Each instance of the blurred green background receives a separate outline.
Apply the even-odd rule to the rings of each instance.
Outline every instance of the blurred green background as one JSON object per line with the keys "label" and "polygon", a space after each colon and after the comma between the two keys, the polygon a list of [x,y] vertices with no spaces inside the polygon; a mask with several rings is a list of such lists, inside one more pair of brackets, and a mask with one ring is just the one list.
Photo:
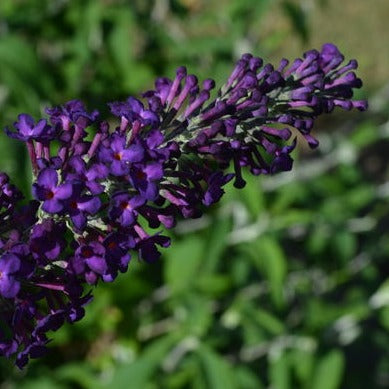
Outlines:
{"label": "blurred green background", "polygon": [[[272,177],[248,178],[247,188],[239,191],[230,186],[223,200],[202,218],[194,221],[182,221],[171,233],[173,243],[158,264],[149,265],[133,260],[128,273],[111,285],[101,285],[96,289],[94,302],[88,307],[85,319],[56,333],[47,356],[20,372],[4,359],[0,361],[0,389],[98,388],[171,389],[187,388],[202,389],[344,389],[389,388],[389,78],[389,4],[387,0],[295,0],[0,0],[0,126],[10,125],[22,111],[39,117],[47,105],[60,104],[69,99],[79,98],[105,112],[104,103],[149,89],[157,75],[173,76],[175,67],[184,64],[201,78],[212,77],[220,82],[225,78],[240,54],[250,51],[269,60],[300,56],[303,51],[330,41],[336,43],[348,57],[357,58],[365,85],[358,97],[369,97],[371,109],[365,114],[337,112],[320,120],[315,131],[321,142],[321,148],[313,153],[300,146],[293,172]],[[0,170],[6,171],[27,192],[30,184],[29,167],[22,145],[10,140],[2,133],[0,137]]]}

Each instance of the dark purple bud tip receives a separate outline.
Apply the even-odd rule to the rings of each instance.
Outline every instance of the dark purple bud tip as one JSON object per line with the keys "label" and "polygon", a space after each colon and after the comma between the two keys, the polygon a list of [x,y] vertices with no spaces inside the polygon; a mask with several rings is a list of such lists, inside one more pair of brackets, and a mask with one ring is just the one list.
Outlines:
{"label": "dark purple bud tip", "polygon": [[187,75],[187,70],[185,66],[181,66],[176,69],[176,74],[177,78],[182,79]]}
{"label": "dark purple bud tip", "polygon": [[215,85],[215,81],[212,79],[206,79],[205,81],[204,79],[203,86],[204,90],[209,90],[207,91],[214,89]]}
{"label": "dark purple bud tip", "polygon": [[280,60],[280,62],[279,66],[277,70],[280,72],[282,72],[286,67],[287,65],[288,67],[289,61],[286,59],[284,58]]}
{"label": "dark purple bud tip", "polygon": [[331,43],[326,43],[322,45],[321,54],[324,55],[329,55],[333,56],[341,54],[340,53],[336,45],[335,45]]}
{"label": "dark purple bud tip", "polygon": [[242,55],[241,58],[242,60],[247,61],[251,60],[253,56],[251,55],[253,54],[247,53],[246,53]]}
{"label": "dark purple bud tip", "polygon": [[251,71],[255,72],[263,65],[263,61],[262,59],[257,57],[254,57],[250,59],[249,63],[249,67]]}
{"label": "dark purple bud tip", "polygon": [[186,84],[190,87],[192,87],[196,85],[198,81],[197,77],[194,75],[188,75],[186,78]]}
{"label": "dark purple bud tip", "polygon": [[235,188],[240,189],[244,187],[245,187],[246,183],[246,181],[241,177],[236,177],[236,179],[235,179],[233,184]]}
{"label": "dark purple bud tip", "polygon": [[352,101],[352,106],[360,111],[364,111],[368,109],[368,104],[367,100],[355,100],[357,101]]}

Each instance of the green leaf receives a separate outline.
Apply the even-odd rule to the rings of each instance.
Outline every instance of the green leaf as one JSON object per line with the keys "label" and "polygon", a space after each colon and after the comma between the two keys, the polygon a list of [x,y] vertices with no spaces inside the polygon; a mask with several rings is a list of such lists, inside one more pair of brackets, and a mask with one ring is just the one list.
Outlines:
{"label": "green leaf", "polygon": [[197,280],[196,284],[199,290],[204,293],[211,296],[216,295],[218,296],[227,293],[231,285],[231,281],[229,277],[225,275],[219,274],[202,274]]}
{"label": "green leaf", "polygon": [[189,294],[191,295],[186,295],[185,302],[185,307],[188,314],[184,323],[184,332],[198,337],[202,337],[207,331],[212,324],[213,317],[212,313],[209,299],[196,293]]}
{"label": "green leaf", "polygon": [[378,137],[378,131],[377,127],[373,122],[369,121],[365,121],[357,126],[350,135],[350,139],[353,144],[358,147],[364,147],[376,141]]}
{"label": "green leaf", "polygon": [[310,387],[317,389],[337,389],[341,387],[342,378],[344,371],[344,367],[345,363],[343,353],[339,350],[333,350],[323,357],[322,357],[315,370],[315,372],[312,386]]}
{"label": "green leaf", "polygon": [[199,357],[202,363],[206,378],[208,383],[207,388],[218,389],[238,389],[233,372],[233,368],[229,363],[207,346],[203,344],[199,348],[196,353]]}
{"label": "green leaf", "polygon": [[327,225],[321,224],[315,225],[311,231],[306,243],[307,252],[314,256],[324,251],[327,245],[331,238],[331,232]]}
{"label": "green leaf", "polygon": [[353,258],[356,253],[357,247],[357,241],[355,235],[354,235],[347,231],[342,230],[336,232],[332,238],[331,243],[335,254],[337,258],[344,263],[348,262]]}
{"label": "green leaf", "polygon": [[172,245],[166,255],[164,272],[165,270],[165,279],[170,288],[173,293],[178,294],[186,290],[190,290],[190,287],[196,279],[200,263],[204,258],[204,241],[197,237],[193,236],[189,237]]}
{"label": "green leaf", "polygon": [[144,388],[150,379],[154,376],[156,371],[163,359],[171,348],[177,341],[177,337],[173,334],[162,338],[155,341],[143,351],[139,358],[129,365],[122,365],[114,372],[110,387],[117,389],[128,389],[129,385],[134,388]]}
{"label": "green leaf", "polygon": [[283,1],[283,7],[286,14],[289,18],[295,31],[300,37],[303,42],[308,42],[309,33],[306,15],[301,5],[294,4],[290,1]]}
{"label": "green leaf", "polygon": [[64,389],[68,388],[64,385],[60,384],[52,379],[47,377],[41,377],[37,379],[31,379],[31,378],[27,380],[23,383],[19,383],[17,387],[20,389],[58,389]]}
{"label": "green leaf", "polygon": [[281,248],[276,239],[265,235],[260,237],[257,241],[253,242],[255,251],[253,254],[254,263],[258,266],[258,269],[264,272],[269,282],[270,291],[272,299],[276,307],[280,308],[285,304],[283,290],[284,282],[287,270],[286,259]]}
{"label": "green leaf", "polygon": [[82,364],[68,363],[61,367],[55,371],[55,376],[59,379],[73,384],[77,384],[83,388],[90,388],[97,389],[102,388],[101,384],[98,381],[97,377],[93,375],[90,367],[88,364],[80,363]]}
{"label": "green leaf", "polygon": [[239,198],[243,200],[244,203],[247,207],[253,219],[256,219],[260,213],[264,211],[265,207],[265,198],[258,177],[248,173],[249,172],[244,172],[244,178],[247,183],[243,191],[239,189],[234,189],[239,191]]}
{"label": "green leaf", "polygon": [[201,267],[201,273],[208,275],[211,273],[215,272],[222,255],[227,246],[227,236],[231,229],[231,222],[230,218],[220,216],[215,218],[211,226],[207,230],[207,235],[208,237],[206,245],[206,256],[202,262]]}
{"label": "green leaf", "polygon": [[282,351],[278,351],[281,353],[278,355],[270,357],[269,366],[269,376],[271,384],[271,387],[278,389],[291,389],[290,382],[290,369],[288,355]]}
{"label": "green leaf", "polygon": [[234,368],[234,373],[239,388],[250,389],[263,389],[264,387],[257,374],[256,374],[246,366],[241,366]]}
{"label": "green leaf", "polygon": [[272,224],[273,228],[278,230],[287,228],[292,227],[292,228],[301,225],[306,225],[311,223],[313,215],[312,211],[307,210],[293,209],[289,209],[289,210],[273,219]]}
{"label": "green leaf", "polygon": [[293,366],[297,377],[301,385],[302,386],[306,386],[311,378],[315,361],[314,354],[312,350],[295,349],[290,353],[291,361],[293,362]]}
{"label": "green leaf", "polygon": [[282,334],[285,330],[284,324],[276,317],[271,313],[257,307],[253,310],[254,318],[259,325],[263,328],[267,330],[270,334],[274,335],[278,335]]}

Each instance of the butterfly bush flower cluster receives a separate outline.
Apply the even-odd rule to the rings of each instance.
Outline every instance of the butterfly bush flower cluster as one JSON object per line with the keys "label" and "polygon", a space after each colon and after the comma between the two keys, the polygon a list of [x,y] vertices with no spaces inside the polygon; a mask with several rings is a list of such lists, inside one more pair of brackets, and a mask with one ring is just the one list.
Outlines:
{"label": "butterfly bush flower cluster", "polygon": [[56,330],[66,322],[75,322],[84,316],[84,307],[91,299],[91,287],[101,282],[113,282],[120,272],[125,272],[134,253],[143,261],[154,262],[160,257],[160,248],[170,246],[169,238],[162,234],[163,228],[172,228],[178,218],[195,218],[200,216],[203,209],[218,201],[224,193],[223,186],[232,180],[235,187],[242,188],[245,184],[241,168],[248,168],[253,175],[268,174],[290,170],[292,166],[291,152],[296,147],[296,138],[303,137],[312,148],[319,144],[310,133],[315,120],[320,114],[330,112],[337,106],[347,110],[354,108],[365,111],[367,102],[352,100],[353,90],[362,84],[353,71],[358,64],[353,60],[344,65],[344,57],[333,44],[325,44],[320,52],[312,49],[290,64],[283,58],[277,68],[248,53],[241,57],[225,84],[216,92],[214,80],[208,79],[201,83],[183,67],[178,68],[174,79],[157,78],[154,89],[144,93],[142,101],[130,96],[126,101],[108,103],[112,116],[106,120],[96,111],[89,112],[79,100],[69,101],[62,106],[46,109],[47,117],[36,121],[28,114],[20,114],[12,128],[5,128],[8,136],[25,142],[30,156],[34,178],[32,190],[34,200],[27,202],[5,173],[0,173],[0,355],[14,359],[20,369],[32,358],[41,357],[48,342],[47,332]]}

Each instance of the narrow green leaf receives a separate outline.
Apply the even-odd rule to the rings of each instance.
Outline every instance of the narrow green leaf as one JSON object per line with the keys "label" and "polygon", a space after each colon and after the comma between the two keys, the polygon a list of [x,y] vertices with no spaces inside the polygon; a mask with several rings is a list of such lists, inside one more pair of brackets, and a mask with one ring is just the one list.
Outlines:
{"label": "narrow green leaf", "polygon": [[292,389],[290,385],[290,368],[289,364],[288,355],[280,350],[280,355],[270,357],[269,372],[269,376],[272,388],[281,389]]}
{"label": "narrow green leaf", "polygon": [[301,5],[292,3],[291,1],[283,1],[283,7],[286,14],[289,18],[295,31],[300,37],[303,42],[307,42],[309,37],[309,32],[307,23],[307,19],[304,11]]}
{"label": "narrow green leaf", "polygon": [[208,275],[216,270],[216,268],[223,253],[227,246],[227,236],[231,229],[231,222],[230,218],[224,217],[217,217],[207,231],[208,240],[206,244],[206,255],[201,265],[201,273]]}
{"label": "narrow green leaf", "polygon": [[154,375],[158,367],[172,346],[176,343],[177,339],[176,335],[170,335],[155,341],[142,352],[141,356],[132,363],[128,365],[121,365],[114,373],[110,387],[117,389],[128,389],[130,384],[134,388],[144,388],[148,382]]}
{"label": "narrow green leaf", "polygon": [[301,386],[306,386],[311,378],[315,361],[314,354],[312,350],[294,349],[291,353],[291,360],[293,363],[294,370]]}
{"label": "narrow green leaf", "polygon": [[344,371],[344,367],[345,363],[343,353],[339,350],[333,350],[323,357],[322,357],[315,370],[312,388],[319,389],[337,389],[341,388],[341,384]]}
{"label": "narrow green leaf", "polygon": [[285,328],[282,322],[276,317],[271,313],[257,307],[256,308],[254,312],[254,318],[259,325],[273,335],[278,335],[282,334],[285,330]]}
{"label": "narrow green leaf", "polygon": [[269,236],[261,236],[255,243],[255,247],[257,251],[254,257],[254,261],[265,274],[269,281],[269,284],[271,296],[274,303],[278,308],[282,307],[284,304],[283,286],[287,270],[286,260],[284,256],[283,252],[276,239]]}
{"label": "narrow green leaf", "polygon": [[218,389],[238,389],[233,372],[233,370],[229,363],[216,353],[212,349],[205,345],[201,345],[197,351],[197,355],[198,355],[202,363],[206,378],[208,383],[207,388]]}
{"label": "narrow green leaf", "polygon": [[166,281],[173,293],[180,293],[185,290],[187,290],[196,279],[198,275],[198,270],[204,254],[204,241],[197,237],[188,237],[186,239],[179,242],[175,242],[166,254],[165,269],[164,267]]}
{"label": "narrow green leaf", "polygon": [[263,383],[260,381],[260,377],[247,367],[245,366],[240,366],[234,369],[234,373],[239,388],[250,389],[263,389],[264,387]]}

